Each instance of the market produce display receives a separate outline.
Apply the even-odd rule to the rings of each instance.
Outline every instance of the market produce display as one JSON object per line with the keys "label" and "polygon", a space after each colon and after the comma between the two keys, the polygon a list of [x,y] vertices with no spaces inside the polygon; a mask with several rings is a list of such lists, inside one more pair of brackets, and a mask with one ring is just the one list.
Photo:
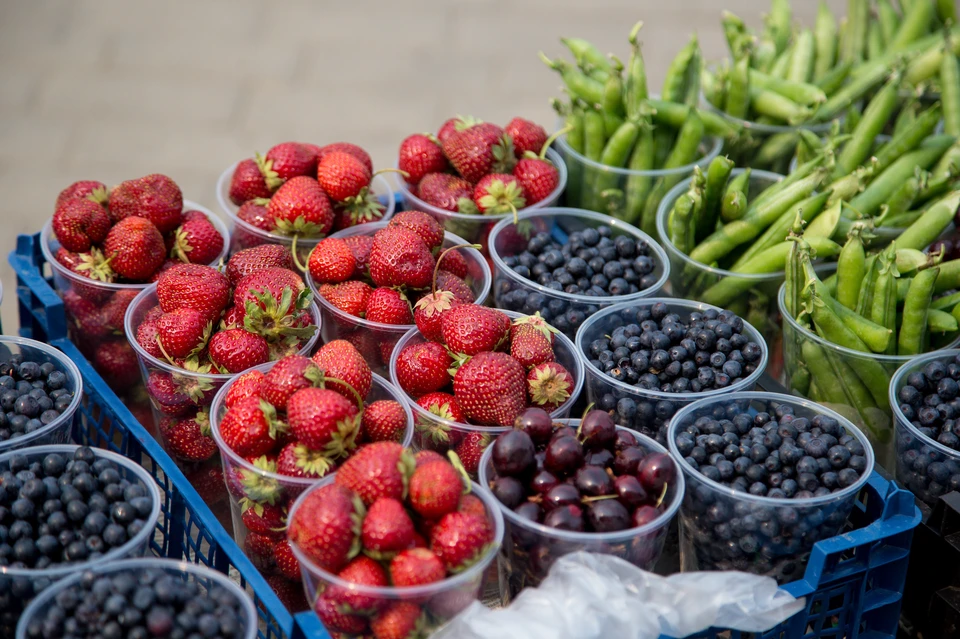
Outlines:
{"label": "market produce display", "polygon": [[0,362],[0,442],[11,441],[35,432],[56,421],[74,405],[74,394],[67,386],[69,380],[67,372],[50,361],[38,362],[17,353]]}

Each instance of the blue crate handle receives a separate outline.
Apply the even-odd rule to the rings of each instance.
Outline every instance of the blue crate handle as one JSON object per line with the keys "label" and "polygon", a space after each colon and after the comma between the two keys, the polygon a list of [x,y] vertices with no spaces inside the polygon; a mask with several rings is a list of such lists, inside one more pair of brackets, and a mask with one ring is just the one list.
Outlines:
{"label": "blue crate handle", "polygon": [[45,260],[40,248],[40,233],[30,235],[18,235],[16,249],[9,254],[9,262],[17,277],[17,293],[21,331],[24,336],[47,342],[67,337],[67,323],[62,300],[43,276],[42,269]]}

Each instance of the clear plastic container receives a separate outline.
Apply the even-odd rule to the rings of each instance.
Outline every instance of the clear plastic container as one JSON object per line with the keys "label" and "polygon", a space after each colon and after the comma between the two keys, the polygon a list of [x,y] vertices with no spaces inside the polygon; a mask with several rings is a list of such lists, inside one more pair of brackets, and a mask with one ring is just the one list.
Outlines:
{"label": "clear plastic container", "polygon": [[[237,218],[239,207],[230,200],[229,194],[230,182],[239,161],[226,169],[220,176],[217,182],[216,195],[220,208],[228,217],[232,226],[229,247],[229,256],[243,249],[264,244],[278,244],[292,247],[293,236],[266,231]],[[387,221],[392,217],[396,206],[394,191],[389,180],[382,175],[376,175],[371,182],[371,192],[376,194],[381,204],[385,207],[381,221]],[[298,238],[297,243],[298,256],[304,264],[312,249],[322,238]]]}
{"label": "clear plastic container", "polygon": [[0,336],[0,363],[12,355],[21,355],[24,359],[35,361],[41,364],[48,362],[52,363],[66,375],[66,381],[63,387],[72,394],[72,399],[66,410],[55,420],[34,431],[0,442],[0,453],[28,447],[51,444],[64,444],[69,442],[76,413],[81,403],[83,392],[82,379],[78,367],[65,354],[51,346],[34,340],[13,336]]}
{"label": "clear plastic container", "polygon": [[[305,281],[313,292],[315,301],[320,308],[322,320],[321,331],[324,343],[339,339],[350,341],[360,352],[374,371],[386,376],[392,351],[395,345],[415,324],[401,325],[380,323],[351,315],[335,307],[323,297],[308,270],[305,274]],[[483,305],[490,293],[492,279],[489,264],[478,250],[467,247],[458,250],[467,262],[468,272],[465,280],[473,292],[478,305]],[[372,235],[389,224],[385,221],[353,227],[339,232],[333,236],[341,238],[362,235]],[[466,240],[448,231],[445,235],[443,248],[467,244]]]}
{"label": "clear plastic container", "polygon": [[[490,492],[476,483],[471,483],[471,492],[481,500],[486,508],[488,522],[493,531],[493,537],[484,554],[475,560],[470,567],[441,581],[418,586],[400,587],[375,587],[362,585],[343,580],[316,565],[295,543],[291,544],[295,555],[300,563],[308,601],[319,603],[328,589],[348,590],[353,596],[362,596],[374,602],[374,607],[386,606],[398,602],[410,602],[421,607],[425,621],[424,637],[476,601],[482,599],[487,569],[497,557],[504,533],[504,521],[496,500]],[[290,520],[294,520],[297,511],[311,491],[316,490],[332,481],[332,477],[324,480],[300,496],[290,509]],[[349,637],[358,636],[353,633],[345,632],[340,636]],[[327,627],[328,632],[336,634],[337,628]]]}
{"label": "clear plastic container", "polygon": [[[668,432],[668,445],[687,482],[687,489],[680,512],[680,546],[682,570],[737,570],[773,577],[781,584],[799,579],[815,543],[840,533],[855,503],[857,495],[866,483],[875,465],[873,452],[864,434],[840,414],[810,401],[783,394],[759,392],[738,392],[718,397],[700,400],[681,409],[671,421]],[[706,477],[688,463],[678,449],[675,440],[677,434],[701,417],[722,415],[727,418],[743,413],[771,412],[774,405],[792,406],[795,416],[810,418],[820,414],[832,417],[864,446],[866,468],[855,483],[828,495],[806,499],[780,499],[740,492]]]}
{"label": "clear plastic container", "polygon": [[[404,210],[416,210],[427,212],[441,223],[447,231],[482,246],[482,254],[488,255],[487,238],[493,226],[503,219],[513,217],[512,213],[501,215],[473,215],[450,211],[428,204],[411,191],[410,185],[397,175],[398,188],[402,198]],[[545,158],[557,168],[559,175],[558,185],[546,198],[532,205],[519,209],[519,212],[538,210],[553,206],[559,199],[567,184],[567,169],[559,154],[554,149],[548,149]]]}
{"label": "clear plastic container", "polygon": [[[220,422],[226,412],[225,399],[233,380],[221,387],[214,398],[210,411],[211,431],[220,453],[230,505],[235,540],[258,569],[265,574],[280,574],[273,557],[253,552],[246,542],[249,531],[242,518],[244,507],[254,502],[272,501],[284,508],[308,488],[322,480],[311,478],[298,478],[263,470],[236,453],[223,441],[220,431]],[[407,421],[405,433],[401,444],[409,446],[413,438],[414,429],[412,413],[404,400],[402,391],[379,375],[374,374],[371,389],[365,399],[367,403],[382,400],[394,400],[404,407]],[[273,367],[274,363],[268,363],[255,368],[265,373]],[[277,532],[278,539],[283,539],[284,531]]]}
{"label": "clear plastic container", "polygon": [[[121,546],[106,553],[98,560],[64,564],[42,570],[10,567],[0,567],[0,636],[9,637],[13,635],[15,625],[23,610],[34,597],[53,583],[92,567],[123,558],[141,556],[147,551],[148,545],[154,534],[160,516],[163,496],[156,482],[146,470],[123,456],[101,449],[93,448],[95,455],[99,458],[108,459],[116,464],[122,477],[143,486],[152,501],[152,510],[140,532]],[[0,471],[9,468],[10,458],[15,455],[25,455],[30,462],[41,461],[47,455],[53,453],[72,456],[79,446],[73,445],[45,445],[7,452],[0,456]]]}
{"label": "clear plastic container", "polygon": [[[615,305],[602,310],[589,318],[581,327],[576,336],[576,351],[582,360],[585,373],[587,398],[600,409],[612,412],[617,424],[652,438],[662,445],[666,445],[666,433],[669,420],[682,407],[699,399],[729,394],[733,392],[753,389],[766,368],[769,355],[768,348],[761,334],[745,319],[742,333],[761,348],[761,358],[754,372],[725,388],[695,393],[672,393],[642,389],[612,378],[591,363],[587,350],[592,341],[612,332],[616,328],[635,321],[637,311],[661,302],[666,304],[670,312],[679,314],[684,320],[693,312],[701,312],[708,309],[723,310],[707,304],[690,300],[667,298],[646,298],[638,301]],[[620,402],[626,398],[633,402]]]}
{"label": "clear plastic container", "polygon": [[899,482],[915,494],[917,498],[933,507],[941,496],[952,491],[960,491],[960,451],[949,448],[920,432],[916,426],[907,419],[900,407],[898,393],[906,384],[906,379],[910,374],[921,370],[929,363],[935,361],[950,363],[960,354],[960,350],[945,350],[920,356],[912,359],[897,370],[890,383],[889,398],[895,421],[896,449],[896,477]]}
{"label": "clear plastic container", "polygon": [[[523,518],[497,501],[505,523],[504,541],[501,548],[500,565],[501,597],[505,605],[525,587],[537,587],[546,576],[554,561],[567,554],[580,551],[613,555],[645,570],[652,570],[660,556],[672,521],[680,506],[685,490],[684,476],[678,471],[676,481],[668,487],[662,503],[663,511],[656,519],[642,526],[620,531],[600,533],[573,532],[555,529]],[[487,488],[498,477],[492,463],[492,447],[488,447],[480,463],[479,483]],[[648,437],[640,434],[637,438],[641,448],[650,453],[668,453],[667,449]],[[555,419],[554,421],[577,429],[580,419]]]}
{"label": "clear plastic container", "polygon": [[[583,209],[548,208],[521,214],[517,225],[510,217],[502,220],[490,231],[489,248],[494,270],[494,297],[497,307],[528,314],[539,312],[545,319],[572,339],[585,319],[600,309],[613,304],[657,295],[669,277],[670,267],[666,254],[653,238],[631,225],[612,217]],[[630,295],[595,297],[556,291],[519,275],[504,264],[503,258],[514,256],[526,249],[526,243],[516,241],[519,227],[527,238],[541,232],[548,232],[561,243],[569,233],[602,225],[611,227],[614,238],[625,234],[647,245],[655,266],[652,275],[657,277],[656,284]]]}
{"label": "clear plastic container", "polygon": [[[483,446],[489,445],[498,434],[513,426],[485,426],[449,420],[441,417],[419,406],[413,398],[403,390],[398,381],[397,370],[397,361],[399,354],[408,346],[422,343],[427,341],[415,327],[404,335],[396,345],[390,363],[390,380],[403,394],[405,402],[412,408],[415,424],[414,447],[420,450],[425,449],[436,450],[444,455],[447,450],[455,450],[458,444],[466,438],[473,436],[484,438]],[[574,379],[574,387],[568,400],[551,413],[552,418],[559,419],[568,417],[572,408],[577,402],[584,384],[584,366],[572,341],[560,332],[554,336],[554,345],[555,361],[565,368]],[[502,310],[511,320],[525,316],[519,313]],[[446,442],[439,437],[428,434],[441,432],[446,434]],[[476,477],[476,472],[471,472],[471,476]]]}
{"label": "clear plastic container", "polygon": [[[258,631],[258,615],[252,599],[244,590],[226,575],[201,565],[169,559],[147,558],[114,561],[91,568],[92,572],[102,576],[123,572],[141,573],[146,570],[160,570],[171,575],[196,584],[205,592],[215,587],[224,589],[234,596],[240,603],[242,611],[240,621],[245,639],[255,639]],[[75,574],[71,578],[61,581],[38,596],[25,611],[16,629],[16,639],[27,639],[27,630],[32,621],[43,614],[46,609],[54,604],[55,599],[61,592],[77,586],[83,574]]]}

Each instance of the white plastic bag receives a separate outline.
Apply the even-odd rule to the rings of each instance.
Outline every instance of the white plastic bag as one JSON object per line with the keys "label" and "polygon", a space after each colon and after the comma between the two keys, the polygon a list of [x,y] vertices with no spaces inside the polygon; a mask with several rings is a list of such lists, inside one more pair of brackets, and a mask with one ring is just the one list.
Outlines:
{"label": "white plastic bag", "polygon": [[684,637],[713,626],[758,632],[768,629],[804,608],[804,602],[779,589],[775,579],[737,572],[699,572],[678,574],[665,577],[643,571],[627,562],[612,556],[578,552],[557,560],[539,587],[523,590],[508,608],[491,610],[476,602],[434,635],[434,639],[609,639],[656,639],[662,634],[674,637]]}

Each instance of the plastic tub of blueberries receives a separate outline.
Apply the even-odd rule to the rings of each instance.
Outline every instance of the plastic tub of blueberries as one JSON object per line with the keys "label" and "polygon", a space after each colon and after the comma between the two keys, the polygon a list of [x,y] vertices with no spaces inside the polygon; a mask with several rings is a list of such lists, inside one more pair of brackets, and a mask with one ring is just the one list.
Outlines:
{"label": "plastic tub of blueberries", "polygon": [[866,436],[844,416],[811,401],[788,395],[760,392],[740,392],[694,402],[680,410],[671,420],[668,432],[669,448],[687,480],[687,490],[680,512],[680,549],[682,570],[737,570],[772,577],[782,584],[800,578],[815,542],[839,535],[874,467],[874,455]]}
{"label": "plastic tub of blueberries", "polygon": [[497,307],[529,314],[539,311],[548,322],[572,338],[585,319],[600,309],[613,304],[656,295],[668,280],[670,266],[666,253],[650,236],[622,220],[584,209],[547,208],[538,211],[521,213],[516,223],[511,217],[501,220],[489,234],[489,249],[494,271],[494,295]]}
{"label": "plastic tub of blueberries", "polygon": [[[238,639],[254,639],[257,635],[257,614],[252,599],[226,575],[197,564],[166,559],[151,558],[113,561],[79,573],[58,583],[38,596],[25,611],[17,627],[15,639],[37,639],[61,635],[66,619],[74,619],[87,634],[77,636],[122,637],[175,636],[178,632],[187,637],[191,628],[200,631],[198,635]],[[92,622],[78,618],[79,606],[89,603],[98,611]],[[152,605],[152,601],[160,601],[163,605]]]}
{"label": "plastic tub of blueberries", "polygon": [[[0,496],[0,505],[6,512],[2,525],[7,535],[7,543],[0,545],[0,636],[11,637],[24,606],[49,585],[77,572],[108,561],[143,555],[154,533],[161,512],[162,496],[157,483],[147,471],[130,460],[112,452],[73,445],[48,445],[13,451],[0,455],[0,484],[9,488],[19,481],[34,497],[19,497],[20,491],[3,491],[7,497]],[[45,478],[65,476],[67,464],[78,457],[93,470],[101,459],[114,464],[115,472],[103,479],[104,468],[95,476],[91,473],[75,473],[70,485],[75,489],[61,510],[45,514],[49,491],[42,480],[37,486],[22,472]],[[61,530],[58,536],[30,534],[39,532],[41,516],[45,518],[45,525]],[[97,510],[90,508],[94,501],[107,511],[105,517],[95,517]],[[77,483],[94,495],[99,492],[101,497],[83,496]],[[91,480],[96,484],[92,491],[82,484]],[[121,486],[124,481],[130,485],[118,492],[113,486]],[[90,528],[103,529],[100,534],[89,534]],[[60,543],[65,534],[69,537],[69,544]],[[65,486],[57,499],[62,503]],[[135,501],[142,497],[151,503]],[[61,456],[59,462],[49,455]],[[60,489],[55,479],[53,484]]]}
{"label": "plastic tub of blueberries", "polygon": [[[668,298],[649,298],[615,305],[602,310],[587,319],[576,334],[576,348],[583,361],[587,399],[602,410],[613,411],[617,423],[666,444],[667,423],[680,408],[696,400],[739,391],[752,390],[765,369],[768,359],[767,345],[758,330],[732,312],[694,301]],[[669,335],[659,329],[664,325],[679,325],[668,330]],[[706,329],[707,322],[717,322],[713,329]],[[721,324],[720,335],[714,330]]]}
{"label": "plastic tub of blueberries", "polygon": [[[588,432],[579,419],[553,419],[546,423],[554,432],[546,431],[531,410],[520,417],[522,428],[505,433],[485,451],[480,463],[480,484],[492,490],[504,519],[505,529],[500,559],[500,592],[505,605],[525,587],[535,587],[546,577],[552,563],[564,555],[579,551],[614,555],[646,570],[652,570],[661,554],[671,522],[681,505],[685,481],[665,448],[652,439],[617,425],[613,438],[607,437],[612,421],[598,425],[609,414],[596,409],[584,417],[594,423]],[[532,469],[503,467],[524,458],[523,447],[529,447],[532,439],[536,447]],[[518,443],[520,432],[541,434]],[[513,475],[498,476],[497,468],[507,468]],[[517,506],[502,500],[520,501]],[[568,436],[556,435],[568,429]],[[504,461],[495,460],[499,453]]]}
{"label": "plastic tub of blueberries", "polygon": [[943,494],[960,490],[960,365],[960,350],[948,350],[928,354],[912,359],[896,371],[890,385],[890,403],[894,412],[896,451],[896,479],[925,503],[932,507]]}
{"label": "plastic tub of blueberries", "polygon": [[[0,336],[0,422],[0,453],[22,448],[47,444],[59,444],[68,442],[75,415],[82,398],[82,380],[78,368],[65,354],[49,345],[29,339],[12,336]],[[34,362],[36,366],[22,366],[28,362]],[[32,386],[42,382],[42,387]]]}

